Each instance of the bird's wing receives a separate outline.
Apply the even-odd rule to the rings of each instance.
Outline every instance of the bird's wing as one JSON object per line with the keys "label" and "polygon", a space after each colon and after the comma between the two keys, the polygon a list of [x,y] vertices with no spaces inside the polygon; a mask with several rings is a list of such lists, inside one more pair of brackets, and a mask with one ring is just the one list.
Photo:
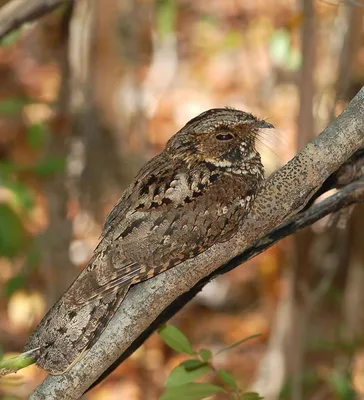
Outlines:
{"label": "bird's wing", "polygon": [[[94,258],[103,257],[103,262],[90,262],[67,292],[71,309],[90,303],[96,298],[102,298],[115,290],[120,289],[150,278],[201,253],[219,241],[227,240],[239,227],[239,222],[245,212],[241,202],[236,201],[236,188],[228,183],[229,177],[219,176],[214,177],[207,168],[189,172],[180,165],[177,173],[173,174],[167,161],[152,168],[153,173],[139,174],[129,192],[108,216],[104,230],[103,239]],[[243,181],[238,189],[244,199],[246,188]]]}

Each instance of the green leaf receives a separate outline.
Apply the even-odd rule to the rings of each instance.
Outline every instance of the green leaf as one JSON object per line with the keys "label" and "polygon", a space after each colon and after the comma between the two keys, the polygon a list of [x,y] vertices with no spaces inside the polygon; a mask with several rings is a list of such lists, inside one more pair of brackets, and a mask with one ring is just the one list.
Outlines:
{"label": "green leaf", "polygon": [[291,33],[286,29],[282,28],[275,31],[271,36],[269,46],[269,52],[272,59],[275,63],[281,66],[284,66],[288,59],[290,54],[291,48]]}
{"label": "green leaf", "polygon": [[[0,172],[2,179],[6,179],[4,178],[7,177],[11,174],[17,173],[21,172],[25,170],[25,168],[24,166],[17,163],[6,161],[0,161]],[[5,182],[0,182],[3,183]]]}
{"label": "green leaf", "polygon": [[246,392],[239,398],[242,400],[262,400],[265,399],[258,394],[259,393],[253,392]]}
{"label": "green leaf", "polygon": [[217,371],[218,375],[222,382],[234,389],[237,389],[238,387],[237,383],[234,377],[228,372],[222,369],[221,369]]}
{"label": "green leaf", "polygon": [[66,165],[66,159],[64,158],[48,158],[41,161],[34,167],[33,168],[35,173],[41,176],[45,176],[61,172],[65,169]]}
{"label": "green leaf", "polygon": [[41,254],[37,246],[33,244],[27,256],[26,261],[22,268],[18,273],[18,274],[9,279],[5,284],[3,292],[4,296],[9,297],[16,291],[21,288],[25,287],[30,272],[36,268],[39,264],[41,258]]}
{"label": "green leaf", "polygon": [[224,47],[228,49],[236,49],[240,47],[241,47],[243,40],[243,36],[242,36],[240,31],[236,30],[231,30],[233,31],[228,32],[224,38]]}
{"label": "green leaf", "polygon": [[2,46],[6,47],[10,46],[15,43],[19,39],[21,31],[20,29],[16,30],[15,30],[9,33],[1,39],[0,44]]}
{"label": "green leaf", "polygon": [[227,347],[217,352],[216,354],[219,354],[226,351],[236,347],[247,341],[257,337],[261,336],[261,334],[256,334],[249,336],[239,341],[235,342]]}
{"label": "green leaf", "polygon": [[289,30],[285,28],[275,31],[271,36],[269,44],[269,52],[270,56],[274,63],[281,67],[284,67],[285,69],[294,71],[300,68],[302,61],[302,54],[292,46],[291,34]]}
{"label": "green leaf", "polygon": [[175,28],[176,14],[176,10],[177,6],[175,0],[157,0],[156,5],[156,29],[159,36],[163,38],[169,35],[174,32]]}
{"label": "green leaf", "polygon": [[190,370],[196,369],[197,368],[201,366],[206,364],[207,363],[200,361],[202,360],[194,359],[189,359],[191,360],[187,360],[180,363],[179,365],[182,365],[185,369]]}
{"label": "green leaf", "polygon": [[354,392],[350,384],[350,379],[348,374],[344,374],[339,371],[333,370],[326,378],[328,384],[334,392],[338,400],[354,399]]}
{"label": "green leaf", "polygon": [[22,112],[24,106],[30,103],[30,100],[26,98],[10,98],[1,102],[0,103],[0,115],[4,116],[8,116],[16,114]]}
{"label": "green leaf", "polygon": [[176,387],[170,388],[165,391],[160,398],[160,400],[197,400],[206,398],[211,396],[217,393],[225,391],[224,389],[218,386],[210,384],[200,383],[190,383]]}
{"label": "green leaf", "polygon": [[11,258],[18,254],[23,247],[25,240],[26,235],[21,221],[19,217],[13,210],[13,209],[6,204],[0,204],[0,255]]}
{"label": "green leaf", "polygon": [[172,325],[166,324],[159,328],[158,332],[160,336],[167,345],[177,352],[182,353],[186,353],[190,355],[194,355],[191,344],[185,335],[178,329]]}
{"label": "green leaf", "polygon": [[183,385],[187,383],[191,382],[209,372],[210,372],[211,368],[208,364],[202,363],[200,365],[193,368],[186,368],[186,366],[181,364],[172,370],[167,379],[165,385],[166,388],[169,388]]}
{"label": "green leaf", "polygon": [[33,206],[33,197],[29,189],[24,185],[20,183],[9,183],[4,185],[10,189],[11,190],[12,190],[16,197],[17,202],[23,209],[28,210],[32,208]]}
{"label": "green leaf", "polygon": [[207,349],[204,349],[204,348],[200,350],[199,353],[200,356],[203,361],[208,362],[212,357],[213,356],[211,350]]}
{"label": "green leaf", "polygon": [[5,297],[9,297],[19,289],[23,288],[24,287],[26,282],[26,278],[24,274],[22,273],[18,275],[11,278],[7,281],[5,286],[4,289],[4,295]]}
{"label": "green leaf", "polygon": [[45,125],[40,123],[36,123],[31,125],[28,129],[27,134],[27,141],[29,145],[32,149],[38,149],[42,148],[45,143],[46,136],[47,132]]}

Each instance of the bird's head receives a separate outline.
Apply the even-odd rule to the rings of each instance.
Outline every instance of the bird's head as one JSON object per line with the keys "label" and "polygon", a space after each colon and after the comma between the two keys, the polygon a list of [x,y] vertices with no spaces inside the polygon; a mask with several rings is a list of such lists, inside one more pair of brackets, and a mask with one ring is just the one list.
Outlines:
{"label": "bird's head", "polygon": [[261,129],[274,128],[272,124],[258,118],[249,113],[231,108],[215,108],[207,111],[190,120],[175,136],[170,139],[167,145],[167,151],[174,157],[183,158],[191,163],[198,162],[207,162],[219,168],[225,168],[232,171],[244,168],[251,162],[260,162],[260,157],[255,145],[256,139]]}

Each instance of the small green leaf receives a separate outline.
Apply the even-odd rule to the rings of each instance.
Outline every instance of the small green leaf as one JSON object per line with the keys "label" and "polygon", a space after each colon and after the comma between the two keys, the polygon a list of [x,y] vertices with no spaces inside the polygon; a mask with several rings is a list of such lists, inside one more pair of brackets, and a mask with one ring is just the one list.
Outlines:
{"label": "small green leaf", "polygon": [[288,29],[277,29],[271,36],[269,44],[269,53],[271,58],[275,64],[288,70],[294,71],[300,68],[302,61],[302,55],[300,51],[296,50],[294,46],[292,46],[292,38],[291,34]]}
{"label": "small green leaf", "polygon": [[32,194],[30,192],[29,188],[24,185],[20,183],[9,183],[4,186],[6,186],[11,190],[12,190],[16,197],[17,202],[23,209],[28,210],[32,208],[33,204],[34,203]]}
{"label": "small green leaf", "polygon": [[47,133],[45,125],[40,123],[36,123],[31,125],[28,129],[27,134],[27,141],[29,145],[32,149],[37,149],[41,148],[45,144],[46,134]]}
{"label": "small green leaf", "polygon": [[7,177],[12,174],[21,172],[25,170],[25,167],[19,164],[13,162],[5,161],[0,161],[0,172],[2,179],[6,179],[4,178]]}
{"label": "small green leaf", "polygon": [[205,365],[205,363],[199,360],[195,359],[192,359],[184,361],[178,365],[182,365],[186,370],[192,370],[197,368],[203,365]]}
{"label": "small green leaf", "polygon": [[0,204],[0,254],[6,257],[12,258],[19,253],[22,249],[25,243],[26,235],[21,220],[17,214],[13,210],[13,209],[6,204]]}
{"label": "small green leaf", "polygon": [[182,353],[186,353],[190,355],[194,355],[191,344],[185,335],[178,329],[172,325],[166,324],[159,328],[158,332],[160,336],[164,341],[167,345],[177,352]]}
{"label": "small green leaf", "polygon": [[191,382],[209,372],[211,368],[208,364],[202,363],[200,365],[193,368],[188,368],[184,365],[179,365],[174,369],[170,373],[165,384],[165,387],[168,388],[184,385],[185,384]]}
{"label": "small green leaf", "polygon": [[200,350],[199,353],[200,356],[203,361],[208,362],[212,357],[213,356],[211,350],[203,348],[203,349]]}
{"label": "small green leaf", "polygon": [[173,33],[175,29],[176,13],[176,0],[158,0],[156,3],[156,30],[158,34],[163,38]]}
{"label": "small green leaf", "polygon": [[334,370],[327,376],[326,380],[328,384],[331,388],[335,394],[337,399],[342,400],[350,399],[354,398],[354,392],[350,384],[350,379],[348,374],[344,374],[339,371]]}
{"label": "small green leaf", "polygon": [[225,391],[224,389],[218,386],[210,384],[200,383],[190,383],[176,387],[170,388],[165,391],[160,398],[160,400],[198,400],[206,398],[211,396],[217,393]]}
{"label": "small green leaf", "polygon": [[9,297],[15,292],[19,289],[24,287],[26,283],[26,276],[22,273],[20,274],[15,276],[11,278],[7,281],[3,290],[3,293],[5,297]]}
{"label": "small green leaf", "polygon": [[272,59],[275,63],[283,67],[288,60],[291,49],[291,37],[290,32],[286,29],[281,28],[272,33],[270,40],[269,47],[269,52]]}
{"label": "small green leaf", "polygon": [[0,115],[5,116],[13,115],[22,112],[24,106],[30,103],[29,99],[25,98],[10,98],[1,102],[0,103]]}
{"label": "small green leaf", "polygon": [[261,334],[256,334],[249,336],[239,341],[235,342],[227,347],[222,349],[215,354],[219,354],[226,351],[236,347],[247,341],[257,337],[261,336]]}
{"label": "small green leaf", "polygon": [[246,392],[239,398],[242,400],[262,400],[265,399],[258,394],[259,393],[253,392]]}
{"label": "small green leaf", "polygon": [[33,167],[34,171],[37,175],[44,176],[49,175],[61,172],[65,169],[66,165],[66,159],[62,158],[47,158],[38,163],[34,168]]}
{"label": "small green leaf", "polygon": [[234,389],[237,389],[238,387],[237,383],[234,377],[228,372],[222,369],[219,369],[217,373],[222,382]]}
{"label": "small green leaf", "polygon": [[226,34],[225,38],[224,39],[224,48],[231,49],[236,49],[240,47],[238,46],[241,46],[243,39],[241,33],[237,30],[233,30]]}
{"label": "small green leaf", "polygon": [[27,258],[25,263],[20,271],[14,276],[9,279],[4,286],[3,293],[5,297],[10,297],[13,293],[19,289],[25,287],[29,273],[33,270],[38,267],[41,258],[41,254],[37,246],[33,243],[28,254],[27,253]]}
{"label": "small green leaf", "polygon": [[19,29],[17,30],[15,30],[9,33],[2,38],[0,42],[0,45],[6,47],[10,46],[17,42],[20,36],[21,30]]}

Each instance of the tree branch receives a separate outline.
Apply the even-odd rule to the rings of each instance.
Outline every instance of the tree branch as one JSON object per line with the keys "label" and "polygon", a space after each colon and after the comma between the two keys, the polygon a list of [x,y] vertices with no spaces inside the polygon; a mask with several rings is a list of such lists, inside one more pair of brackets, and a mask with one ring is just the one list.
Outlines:
{"label": "tree branch", "polygon": [[23,24],[34,20],[58,7],[60,5],[69,3],[73,0],[12,0],[4,5],[0,10],[0,40],[11,31],[18,28]]}
{"label": "tree branch", "polygon": [[[340,116],[313,141],[309,144],[293,159],[269,178],[257,197],[250,214],[237,235],[229,241],[212,247],[197,257],[189,260],[147,281],[133,287],[99,340],[84,358],[65,374],[58,376],[50,376],[35,390],[29,399],[78,399],[114,362],[120,362],[133,352],[158,326],[172,316],[197,293],[210,279],[235,267],[248,258],[253,257],[253,253],[245,259],[242,254],[275,228],[303,209],[312,196],[332,173],[338,169],[351,155],[364,145],[364,87]],[[360,193],[360,188],[356,187],[354,198]],[[314,206],[308,213],[316,210]],[[340,193],[345,195],[345,189]]]}
{"label": "tree branch", "polygon": [[[327,199],[307,210],[298,214],[287,222],[274,229],[252,246],[216,270],[212,275],[205,278],[200,282],[199,286],[206,281],[207,282],[216,275],[225,273],[263,252],[275,244],[282,239],[306,227],[311,225],[327,215],[331,214],[351,205],[364,201],[364,180],[349,184],[337,193],[331,196]],[[0,361],[0,377],[16,371],[36,362],[38,355],[38,348],[27,353],[23,353],[11,359]],[[104,378],[115,368],[131,354],[139,345],[134,342],[127,352],[124,352],[118,360],[102,374],[96,383],[91,386],[92,387]],[[178,305],[178,310],[174,309],[174,313],[183,307],[182,303]],[[364,162],[361,158],[359,162]],[[364,178],[364,173],[361,177]]]}

